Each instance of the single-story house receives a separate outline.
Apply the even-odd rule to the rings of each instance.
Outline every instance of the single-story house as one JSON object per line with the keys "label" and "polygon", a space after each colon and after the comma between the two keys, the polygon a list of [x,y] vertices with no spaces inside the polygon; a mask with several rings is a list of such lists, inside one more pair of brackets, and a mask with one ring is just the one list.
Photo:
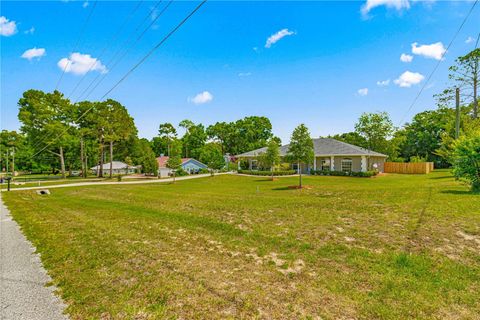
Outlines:
{"label": "single-story house", "polygon": [[[182,162],[181,167],[182,169],[190,174],[198,173],[202,169],[206,169],[209,167],[198,160],[191,158],[182,158],[181,161]],[[169,176],[172,171],[171,169],[167,168],[166,164],[169,159],[169,156],[163,156],[163,155],[157,158],[158,166],[158,172],[160,177],[164,177]]]}
{"label": "single-story house", "polygon": [[[112,173],[115,174],[132,174],[136,172],[137,171],[137,167],[136,166],[132,166],[120,161],[113,161],[112,164]],[[110,162],[106,163],[104,163],[102,167],[103,169],[103,173],[105,174],[109,174],[110,170]],[[93,174],[97,174],[100,167],[99,165],[92,167],[91,170]]]}
{"label": "single-story house", "polygon": [[[301,167],[302,173],[309,173],[311,169],[318,170],[345,171],[346,172],[364,172],[370,170],[377,170],[383,173],[384,167],[384,163],[387,157],[387,155],[330,138],[313,139],[315,160],[312,164],[307,166],[303,165]],[[249,164],[249,168],[254,171],[257,167],[257,162],[256,157],[260,154],[265,152],[267,148],[266,147],[240,154],[236,156],[237,158],[247,160]],[[289,149],[289,145],[284,145],[280,147],[280,156],[283,157],[287,155]],[[299,171],[299,164],[292,164],[292,169]]]}

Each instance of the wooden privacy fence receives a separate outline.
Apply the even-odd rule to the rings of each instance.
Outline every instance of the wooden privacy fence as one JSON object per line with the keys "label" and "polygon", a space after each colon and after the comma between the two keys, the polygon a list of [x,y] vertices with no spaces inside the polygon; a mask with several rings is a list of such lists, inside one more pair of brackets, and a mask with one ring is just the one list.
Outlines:
{"label": "wooden privacy fence", "polygon": [[384,172],[387,173],[413,174],[427,174],[434,170],[434,162],[405,163],[397,162],[385,162],[384,167]]}

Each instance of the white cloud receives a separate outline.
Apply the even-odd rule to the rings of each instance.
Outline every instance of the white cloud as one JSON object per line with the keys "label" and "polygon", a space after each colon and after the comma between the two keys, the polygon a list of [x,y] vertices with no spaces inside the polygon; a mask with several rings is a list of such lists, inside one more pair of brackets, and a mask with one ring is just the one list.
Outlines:
{"label": "white cloud", "polygon": [[399,78],[394,80],[394,83],[398,85],[400,87],[410,87],[419,83],[424,80],[424,76],[422,74],[414,72],[406,71],[402,74],[401,74]]}
{"label": "white cloud", "polygon": [[250,72],[241,72],[237,75],[240,77],[247,77],[252,75],[252,73]]}
{"label": "white cloud", "polygon": [[34,58],[36,58],[40,59],[41,57],[46,55],[46,50],[43,48],[38,48],[34,47],[34,48],[26,50],[22,55],[21,57],[26,59],[31,60]]}
{"label": "white cloud", "polygon": [[202,91],[204,92],[199,93],[194,97],[192,98],[190,98],[187,100],[195,104],[204,104],[212,101],[214,97],[213,96],[210,92],[206,91]]}
{"label": "white cloud", "polygon": [[388,86],[390,83],[390,79],[385,80],[377,81],[376,85],[377,84],[379,86]]}
{"label": "white cloud", "polygon": [[3,36],[11,36],[17,33],[17,29],[16,22],[14,21],[9,21],[5,16],[1,16],[0,19],[0,35]]}
{"label": "white cloud", "polygon": [[290,36],[295,34],[295,32],[287,30],[286,28],[279,31],[267,38],[265,45],[265,48],[269,48],[274,44],[283,38],[287,36]]}
{"label": "white cloud", "polygon": [[388,8],[392,8],[398,10],[396,11],[400,11],[404,9],[408,9],[410,8],[410,4],[409,0],[367,0],[363,6],[361,7],[361,11],[362,15],[366,16],[373,8],[381,6],[385,6]]}
{"label": "white cloud", "polygon": [[473,37],[469,36],[465,41],[465,43],[470,44],[468,43],[473,43],[475,40]]}
{"label": "white cloud", "polygon": [[88,1],[84,1],[82,5],[83,8],[85,8],[89,6],[89,2]]}
{"label": "white cloud", "polygon": [[31,28],[25,31],[24,30],[24,34],[33,34],[35,32],[35,28],[33,27],[31,27]]}
{"label": "white cloud", "polygon": [[432,58],[436,60],[441,60],[446,51],[446,50],[442,42],[439,42],[428,45],[420,45],[419,47],[417,42],[411,44],[412,49],[412,53],[414,54],[423,56],[427,58]]}
{"label": "white cloud", "polygon": [[407,63],[411,62],[413,60],[413,56],[408,54],[402,53],[400,57],[400,61]]}
{"label": "white cloud", "polygon": [[357,93],[361,96],[365,96],[368,95],[368,88],[362,88],[358,90],[357,89]]}
{"label": "white cloud", "polygon": [[90,71],[98,71],[101,73],[105,73],[109,70],[102,64],[100,60],[92,57],[88,54],[82,54],[77,52],[71,54],[69,58],[62,58],[57,64],[60,69],[66,71],[64,72],[69,72],[73,73],[77,75],[83,75]]}

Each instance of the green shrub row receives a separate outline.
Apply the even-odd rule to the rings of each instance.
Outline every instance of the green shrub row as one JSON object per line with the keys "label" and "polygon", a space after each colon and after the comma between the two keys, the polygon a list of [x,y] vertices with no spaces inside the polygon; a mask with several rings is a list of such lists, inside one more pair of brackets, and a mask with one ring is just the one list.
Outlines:
{"label": "green shrub row", "polygon": [[310,172],[311,175],[333,176],[342,176],[363,177],[371,177],[376,175],[379,173],[376,171],[356,172],[333,171],[327,170],[313,170],[313,168]]}
{"label": "green shrub row", "polygon": [[[270,171],[264,171],[244,170],[238,170],[238,173],[245,174],[263,176],[271,176],[272,174],[272,172]],[[275,176],[279,176],[292,175],[296,174],[296,171],[294,170],[286,170],[284,171],[273,171],[273,174]]]}

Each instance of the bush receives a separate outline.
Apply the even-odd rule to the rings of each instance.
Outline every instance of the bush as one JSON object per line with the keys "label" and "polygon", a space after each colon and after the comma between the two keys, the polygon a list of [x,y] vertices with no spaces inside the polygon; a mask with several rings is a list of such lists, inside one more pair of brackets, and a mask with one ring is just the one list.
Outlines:
{"label": "bush", "polygon": [[370,177],[375,176],[379,173],[376,171],[356,172],[333,171],[327,170],[313,170],[313,168],[310,172],[311,175],[332,176],[341,176],[362,177]]}
{"label": "bush", "polygon": [[[260,176],[271,176],[272,174],[272,172],[270,171],[262,171],[244,170],[238,170],[238,173],[243,174],[255,175]],[[294,170],[285,170],[283,171],[273,171],[273,174],[275,176],[281,176],[292,175],[296,174],[296,171]]]}
{"label": "bush", "polygon": [[453,155],[454,163],[454,167],[453,172],[457,179],[461,179],[467,182],[470,186],[473,192],[480,192],[480,134],[467,138],[465,137],[460,139],[455,143],[455,147]]}
{"label": "bush", "polygon": [[210,173],[209,169],[203,168],[199,170],[198,173],[201,174],[206,174]]}
{"label": "bush", "polygon": [[189,173],[181,168],[180,168],[176,170],[176,176],[178,177],[185,176],[189,175]]}

